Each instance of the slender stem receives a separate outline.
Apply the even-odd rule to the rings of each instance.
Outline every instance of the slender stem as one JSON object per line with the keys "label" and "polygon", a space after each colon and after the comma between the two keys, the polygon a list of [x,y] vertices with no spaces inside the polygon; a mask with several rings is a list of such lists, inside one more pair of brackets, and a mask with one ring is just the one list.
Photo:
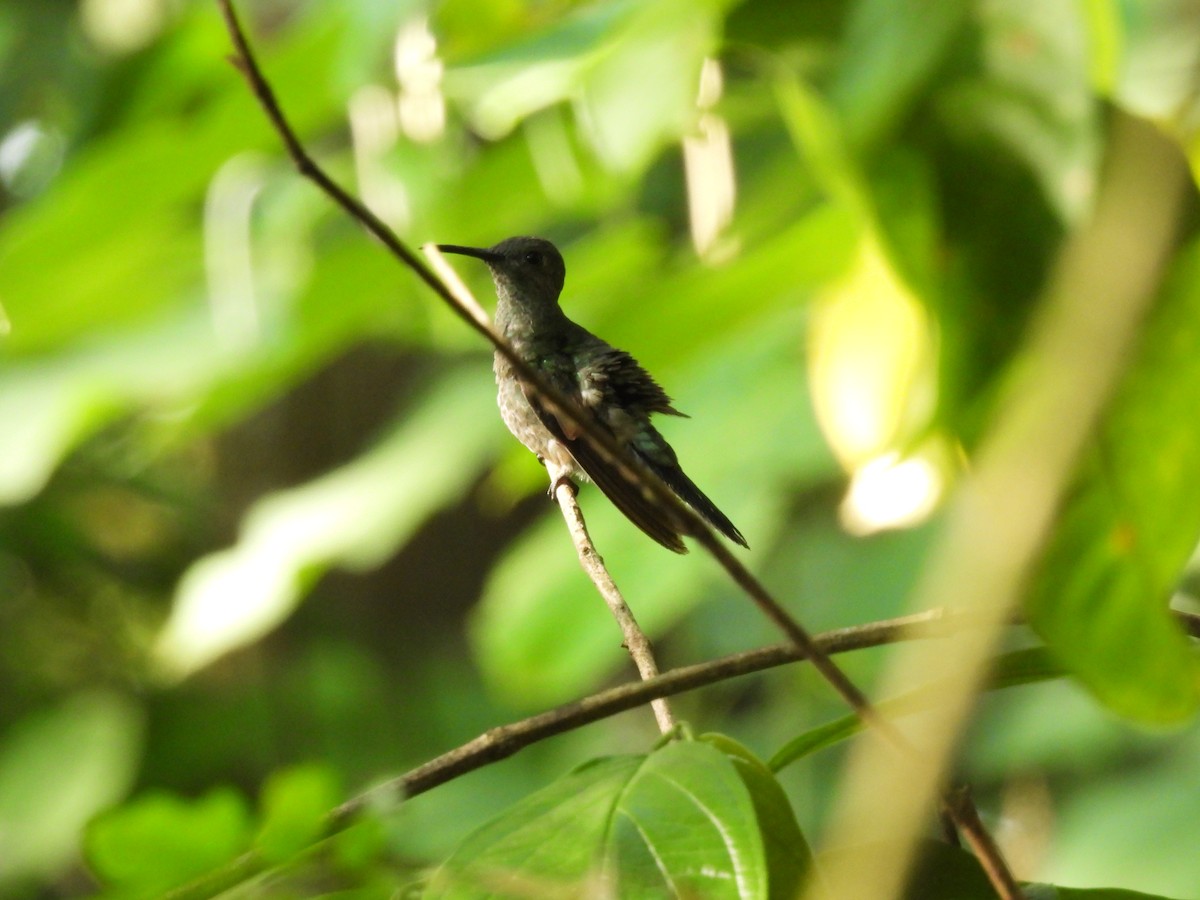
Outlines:
{"label": "slender stem", "polygon": [[[623,637],[623,644],[629,653],[643,681],[651,680],[660,674],[649,639],[645,635],[612,578],[592,541],[576,497],[576,489],[570,481],[552,474],[553,490],[574,543],[580,563],[602,597],[621,630]],[[675,728],[675,720],[667,700],[660,697],[650,702],[661,732],[666,735]]]}
{"label": "slender stem", "polygon": [[963,785],[948,789],[943,796],[943,811],[955,820],[963,837],[973,850],[993,886],[1002,900],[1020,900],[1024,895],[1013,874],[1004,863],[1003,857],[994,839],[983,824],[972,798],[969,787]]}
{"label": "slender stem", "polygon": [[[649,679],[616,686],[522,720],[493,728],[472,740],[354,798],[335,811],[335,820],[341,822],[376,804],[394,802],[419,794],[468,772],[510,756],[535,742],[640,706],[653,699],[674,695],[744,675],[807,659],[804,653],[791,643],[756,649],[693,665],[677,668]],[[895,642],[944,637],[970,625],[966,617],[948,617],[936,610],[827,632],[812,639],[824,654],[836,654]]]}

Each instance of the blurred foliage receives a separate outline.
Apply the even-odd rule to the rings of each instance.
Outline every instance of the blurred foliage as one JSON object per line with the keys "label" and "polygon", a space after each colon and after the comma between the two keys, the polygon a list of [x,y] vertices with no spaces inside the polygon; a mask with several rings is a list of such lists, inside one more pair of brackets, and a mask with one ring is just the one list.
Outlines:
{"label": "blurred foliage", "polygon": [[[330,837],[322,815],[348,793],[421,762],[499,723],[628,675],[615,629],[574,559],[535,462],[499,424],[486,347],[292,169],[237,72],[215,4],[201,0],[0,0],[0,895],[145,897],[201,875],[249,895],[305,896],[344,889],[382,897],[429,880],[433,867],[513,862],[505,840],[563,839],[536,804],[583,828],[581,780],[607,796],[653,769],[707,791],[746,860],[746,897],[798,878],[796,849],[821,831],[835,788],[845,710],[800,666],[723,685],[675,701],[685,718],[736,736],[651,747],[652,718],[641,711],[548,742]],[[899,614],[939,521],[851,535],[846,483],[891,456],[921,462],[933,504],[953,489],[1013,368],[1063,243],[1090,214],[1115,115],[1148,117],[1200,168],[1200,9],[1194,0],[917,3],[913,0],[490,1],[246,0],[239,6],[288,115],[319,160],[410,241],[490,244],[515,233],[545,234],[565,251],[569,315],[639,358],[693,419],[664,425],[686,468],[749,537],[748,565],[814,630]],[[1196,604],[1182,585],[1200,533],[1199,277],[1194,201],[1138,349],[1080,468],[1026,603],[1041,649],[1031,684],[983,698],[960,764],[1021,876],[1043,883],[1196,895],[1197,653],[1168,617],[1168,601]],[[601,552],[669,667],[780,639],[701,553],[677,559],[646,540],[588,487],[580,497]],[[927,896],[987,897],[975,870],[944,859],[917,876]],[[886,649],[845,658],[849,674],[869,686]],[[575,875],[626,845],[595,835]],[[775,778],[759,761],[783,749],[798,760]],[[1048,896],[1120,894],[1044,887]],[[466,271],[471,285],[490,298],[482,271]],[[685,814],[655,797],[649,813]]]}

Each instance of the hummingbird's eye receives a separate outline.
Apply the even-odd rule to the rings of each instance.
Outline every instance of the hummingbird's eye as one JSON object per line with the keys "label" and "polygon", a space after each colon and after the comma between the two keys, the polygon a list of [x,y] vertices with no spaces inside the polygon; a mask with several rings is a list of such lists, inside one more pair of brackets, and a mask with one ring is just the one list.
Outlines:
{"label": "hummingbird's eye", "polygon": [[542,261],[542,254],[537,251],[530,251],[525,254],[523,260],[530,265],[540,265]]}

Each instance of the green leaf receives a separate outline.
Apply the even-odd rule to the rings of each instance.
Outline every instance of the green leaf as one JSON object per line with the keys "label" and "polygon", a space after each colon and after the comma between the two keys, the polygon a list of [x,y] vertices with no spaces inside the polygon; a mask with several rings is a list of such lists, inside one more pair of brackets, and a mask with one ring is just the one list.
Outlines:
{"label": "green leaf", "polygon": [[917,0],[857,0],[849,19],[838,72],[833,88],[833,99],[844,120],[850,144],[856,148],[874,143],[898,122],[912,102],[913,97],[932,74],[963,24],[970,5],[960,0],[930,4]]}
{"label": "green leaf", "polygon": [[1150,894],[1131,890],[1110,888],[1073,888],[1042,884],[1031,884],[1024,886],[1027,900],[1073,900],[1078,897],[1082,900],[1183,900],[1183,898],[1173,898],[1158,894]]}
{"label": "green leaf", "polygon": [[656,0],[635,5],[636,14],[617,42],[600,50],[576,100],[578,114],[601,159],[616,170],[631,170],[645,164],[659,147],[685,133],[694,125],[701,64],[714,51],[718,26],[715,3],[690,0]]}
{"label": "green leaf", "polygon": [[248,848],[250,840],[250,817],[244,799],[230,788],[215,789],[193,801],[163,792],[149,793],[96,819],[89,827],[86,838],[88,860],[98,877],[107,884],[138,897],[151,897],[226,863]]}
{"label": "green leaf", "polygon": [[716,45],[718,3],[686,0],[654,0],[650,2],[621,2],[589,6],[520,44],[504,46],[502,53],[451,69],[446,80],[448,92],[469,102],[474,126],[493,139],[505,135],[533,113],[564,101],[574,103],[581,128],[602,161],[619,172],[643,166],[665,142],[679,138],[695,120],[700,66]]}
{"label": "green leaf", "polygon": [[800,828],[786,794],[772,772],[756,755],[732,738],[721,734],[704,734],[698,740],[711,744],[730,758],[750,793],[763,839],[768,871],[769,898],[793,898],[799,895],[806,875],[812,867],[812,852]]}
{"label": "green leaf", "polygon": [[725,754],[701,742],[673,742],[647,756],[624,756],[592,761],[524,800],[468,837],[438,872],[426,896],[462,898],[494,896],[510,891],[561,889],[572,893],[598,886],[605,894],[625,898],[680,896],[759,898],[767,895],[767,865],[753,801],[737,768]]}
{"label": "green leaf", "polygon": [[[994,690],[1046,681],[1062,677],[1065,671],[1044,648],[1030,648],[1005,654],[995,661],[986,690]],[[855,735],[864,727],[858,715],[850,714],[804,732],[786,743],[767,763],[768,770],[775,772],[800,759]],[[880,712],[892,716],[908,715],[926,708],[937,702],[940,692],[937,685],[928,685],[879,704]]]}
{"label": "green leaf", "polygon": [[1088,32],[1076,5],[1063,3],[1028,4],[1018,0],[1002,0],[980,8],[983,76],[958,82],[938,97],[939,109],[948,129],[965,136],[981,136],[1001,143],[1030,168],[1053,209],[1065,222],[1076,222],[1088,211],[1094,198],[1102,141],[1100,112],[1090,84]]}
{"label": "green leaf", "polygon": [[340,802],[342,795],[337,774],[327,766],[307,764],[272,773],[263,789],[260,803],[262,820],[255,842],[265,861],[277,863],[286,861],[321,838],[328,827],[330,811]]}
{"label": "green leaf", "polygon": [[1179,722],[1200,707],[1200,670],[1184,635],[1168,611],[1168,601],[1200,535],[1200,422],[1195,413],[1200,407],[1200,244],[1193,243],[1181,258],[1143,332],[1140,348],[1102,422],[1096,447],[1085,461],[1028,595],[1027,610],[1031,623],[1053,652],[1103,703],[1122,715],[1149,723]]}
{"label": "green leaf", "polygon": [[82,826],[101,809],[120,800],[135,777],[140,751],[142,725],[139,711],[127,699],[113,693],[94,691],[77,694],[58,705],[15,722],[0,744],[0,886],[22,879],[51,874],[77,853]]}

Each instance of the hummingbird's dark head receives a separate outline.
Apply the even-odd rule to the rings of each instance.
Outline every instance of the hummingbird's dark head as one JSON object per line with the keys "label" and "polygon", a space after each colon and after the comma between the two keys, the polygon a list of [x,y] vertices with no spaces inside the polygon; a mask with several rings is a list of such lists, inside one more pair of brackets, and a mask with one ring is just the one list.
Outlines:
{"label": "hummingbird's dark head", "polygon": [[542,238],[521,236],[507,239],[487,249],[448,245],[437,245],[440,251],[476,257],[488,263],[500,298],[522,303],[541,303],[556,304],[565,282],[565,265],[561,254],[551,242]]}

